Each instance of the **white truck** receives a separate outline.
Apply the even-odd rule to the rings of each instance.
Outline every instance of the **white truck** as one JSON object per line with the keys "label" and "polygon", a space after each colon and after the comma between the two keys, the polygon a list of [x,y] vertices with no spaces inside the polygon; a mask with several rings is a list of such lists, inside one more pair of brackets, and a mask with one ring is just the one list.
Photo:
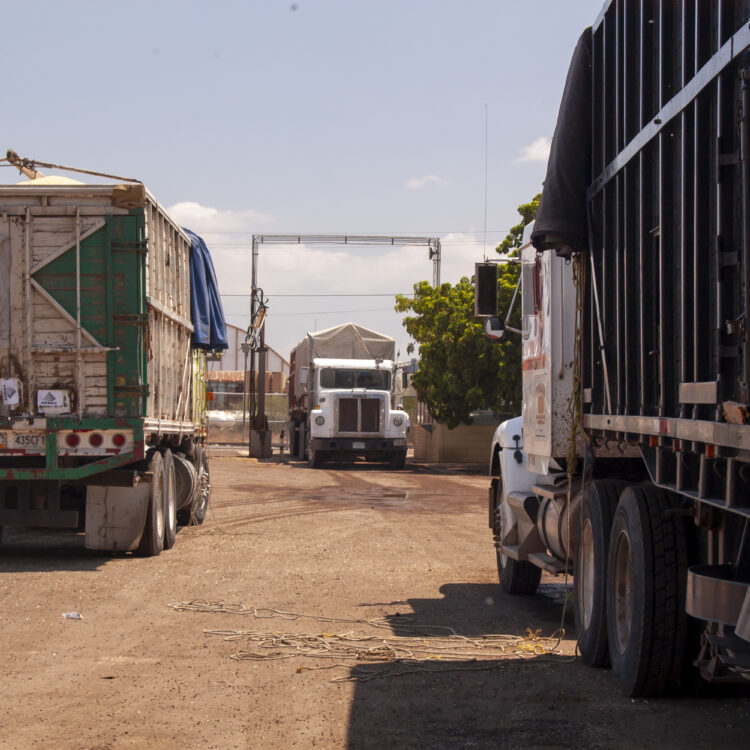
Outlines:
{"label": "white truck", "polygon": [[328,459],[353,461],[358,458],[389,461],[391,468],[402,469],[405,463],[407,447],[406,436],[408,416],[401,408],[397,408],[395,342],[389,337],[351,322],[309,334],[293,349],[290,359],[289,402],[289,420],[290,452],[299,458],[307,457],[310,467],[319,468]]}

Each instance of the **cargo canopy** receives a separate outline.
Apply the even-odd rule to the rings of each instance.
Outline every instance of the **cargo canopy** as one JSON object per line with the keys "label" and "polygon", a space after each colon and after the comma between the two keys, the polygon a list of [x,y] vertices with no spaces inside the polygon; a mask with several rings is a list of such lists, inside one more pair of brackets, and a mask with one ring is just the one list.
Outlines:
{"label": "cargo canopy", "polygon": [[194,328],[192,339],[194,347],[212,351],[227,350],[228,344],[225,317],[218,289],[218,283],[209,250],[202,238],[183,226],[183,230],[191,241],[192,245],[190,260],[191,292],[191,317]]}
{"label": "cargo canopy", "polygon": [[551,147],[542,195],[531,237],[532,244],[539,251],[555,249],[558,255],[569,257],[574,252],[585,249],[588,243],[587,190],[591,177],[592,123],[592,85],[591,76],[592,30],[588,27],[580,37],[572,58],[567,76]]}
{"label": "cargo canopy", "polygon": [[395,352],[395,343],[393,339],[383,334],[373,331],[355,323],[351,322],[308,334],[308,337],[299,343],[296,348],[297,361],[306,365],[314,358],[363,359],[393,359]]}

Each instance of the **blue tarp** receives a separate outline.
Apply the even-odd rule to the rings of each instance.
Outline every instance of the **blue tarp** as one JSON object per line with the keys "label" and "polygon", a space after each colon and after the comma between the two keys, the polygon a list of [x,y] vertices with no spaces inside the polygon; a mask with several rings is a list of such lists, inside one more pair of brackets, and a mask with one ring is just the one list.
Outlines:
{"label": "blue tarp", "polygon": [[191,231],[183,227],[184,231],[192,242],[192,251],[190,255],[191,295],[191,318],[194,329],[192,336],[194,347],[212,351],[226,350],[228,346],[225,317],[218,289],[218,285],[212,260],[208,249],[202,238]]}

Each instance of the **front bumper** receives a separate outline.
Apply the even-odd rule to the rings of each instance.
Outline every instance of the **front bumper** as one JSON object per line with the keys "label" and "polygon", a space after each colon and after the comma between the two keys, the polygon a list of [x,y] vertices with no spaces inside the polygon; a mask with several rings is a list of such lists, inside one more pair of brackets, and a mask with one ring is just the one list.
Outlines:
{"label": "front bumper", "polygon": [[398,451],[405,451],[407,447],[406,440],[401,438],[361,437],[330,437],[328,438],[311,438],[311,448],[316,451],[357,454],[372,453],[392,453]]}

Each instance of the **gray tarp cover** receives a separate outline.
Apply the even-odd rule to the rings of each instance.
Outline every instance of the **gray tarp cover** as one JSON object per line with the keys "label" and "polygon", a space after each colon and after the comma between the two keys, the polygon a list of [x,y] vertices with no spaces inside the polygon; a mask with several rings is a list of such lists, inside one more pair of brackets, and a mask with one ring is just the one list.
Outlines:
{"label": "gray tarp cover", "polygon": [[558,254],[567,256],[586,247],[588,234],[587,209],[587,190],[591,177],[591,147],[592,107],[591,60],[592,32],[590,26],[582,34],[575,49],[568,72],[551,147],[542,195],[531,237],[532,244],[538,250],[556,249]]}
{"label": "gray tarp cover", "polygon": [[[394,359],[395,351],[395,339],[350,322],[335,327],[311,333],[295,347],[295,383],[300,384],[300,368],[309,366],[311,358],[362,359]],[[313,351],[311,352],[310,339],[312,339]]]}

